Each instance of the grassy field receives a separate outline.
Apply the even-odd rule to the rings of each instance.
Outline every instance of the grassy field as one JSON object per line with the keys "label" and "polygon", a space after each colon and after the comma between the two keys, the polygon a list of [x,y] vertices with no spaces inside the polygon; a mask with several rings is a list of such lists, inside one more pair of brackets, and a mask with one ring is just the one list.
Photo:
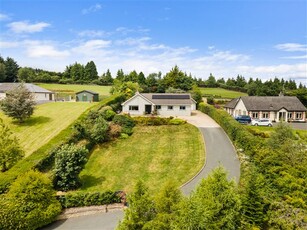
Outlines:
{"label": "grassy field", "polygon": [[50,140],[74,121],[87,109],[95,105],[97,103],[86,103],[80,102],[76,103],[72,102],[58,102],[54,103],[50,103],[39,105],[37,106],[33,116],[21,124],[14,121],[6,116],[0,110],[0,118],[2,118],[6,124],[8,124],[11,130],[19,140],[19,142],[25,151],[26,156],[30,155],[31,153],[39,148]]}
{"label": "grassy field", "polygon": [[136,127],[132,136],[127,139],[122,139],[97,147],[93,152],[85,168],[80,175],[83,185],[81,190],[86,191],[104,191],[108,189],[115,190],[123,190],[129,192],[132,190],[137,180],[141,179],[148,185],[151,191],[155,191],[159,189],[163,183],[169,180],[173,180],[179,186],[191,178],[200,170],[204,163],[204,146],[202,137],[197,128],[188,124],[177,126],[154,126]]}
{"label": "grassy field", "polygon": [[93,91],[98,93],[100,97],[109,95],[110,93],[111,86],[107,86],[91,85],[86,85],[66,84],[49,84],[37,83],[38,86],[42,87],[51,91],[55,91],[55,92],[63,94],[70,95],[74,96],[76,92],[78,92],[84,90],[88,90]]}
{"label": "grassy field", "polygon": [[235,98],[242,96],[247,96],[247,94],[245,93],[234,91],[228,90],[221,88],[200,88],[202,93],[203,94],[217,96],[221,98],[226,98],[230,99]]}

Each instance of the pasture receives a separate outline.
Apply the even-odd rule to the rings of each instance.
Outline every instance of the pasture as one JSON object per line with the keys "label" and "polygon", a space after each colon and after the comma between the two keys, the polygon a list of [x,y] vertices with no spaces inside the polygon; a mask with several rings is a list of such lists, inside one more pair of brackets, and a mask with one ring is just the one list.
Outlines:
{"label": "pasture", "polygon": [[84,90],[88,90],[96,92],[99,94],[100,98],[110,95],[110,92],[111,86],[88,85],[66,84],[52,84],[39,83],[35,84],[37,85],[48,90],[53,91],[60,95],[70,95],[74,98],[76,92],[78,92]]}
{"label": "pasture", "polygon": [[212,95],[213,97],[222,98],[231,99],[236,98],[242,96],[249,96],[245,93],[243,93],[241,92],[228,90],[221,88],[200,88],[202,95]]}
{"label": "pasture", "polygon": [[33,115],[23,123],[21,124],[4,115],[0,109],[0,118],[4,120],[5,124],[9,125],[10,129],[15,136],[19,139],[19,142],[24,150],[27,157],[36,150],[48,142],[62,130],[69,126],[73,122],[86,110],[95,105],[97,103],[79,102],[78,103],[72,102],[55,102],[37,105]]}
{"label": "pasture", "polygon": [[143,180],[149,187],[150,191],[157,191],[163,183],[169,180],[173,181],[179,186],[186,182],[191,178],[202,168],[205,159],[204,150],[204,144],[201,134],[197,128],[189,124],[174,126],[135,126],[133,135],[126,139],[121,139],[98,146],[92,153],[84,169],[80,174],[82,185],[81,190],[88,191],[123,190],[130,193],[138,180]]}

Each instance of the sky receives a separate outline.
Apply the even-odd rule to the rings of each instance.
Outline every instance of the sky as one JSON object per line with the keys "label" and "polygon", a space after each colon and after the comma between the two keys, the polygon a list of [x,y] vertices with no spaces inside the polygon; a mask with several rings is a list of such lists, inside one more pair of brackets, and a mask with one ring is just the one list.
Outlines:
{"label": "sky", "polygon": [[288,80],[292,79],[307,85],[307,0],[238,0],[234,1],[228,0],[180,0],[174,1],[150,0],[136,1],[128,0],[124,1],[110,0],[105,1],[57,0],[0,0],[0,55],[5,58],[10,57],[14,58],[21,67],[25,66],[53,71],[64,71],[67,66],[77,62],[85,65],[89,61],[93,60],[96,64],[99,75],[110,69],[114,76],[118,69],[123,69],[125,73],[135,70],[147,74],[161,71],[163,75],[176,65],[183,71],[197,78],[207,79],[211,72],[217,78],[234,78],[239,74],[247,79],[251,77],[266,80],[276,77]]}

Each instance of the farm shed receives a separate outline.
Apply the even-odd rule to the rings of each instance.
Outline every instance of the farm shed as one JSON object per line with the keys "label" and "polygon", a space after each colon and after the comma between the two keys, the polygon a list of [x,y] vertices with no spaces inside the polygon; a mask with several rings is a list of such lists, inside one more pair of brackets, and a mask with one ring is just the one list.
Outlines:
{"label": "farm shed", "polygon": [[88,90],[82,90],[84,91],[77,92],[76,95],[76,101],[83,101],[94,102],[98,102],[99,100],[99,94],[95,92]]}

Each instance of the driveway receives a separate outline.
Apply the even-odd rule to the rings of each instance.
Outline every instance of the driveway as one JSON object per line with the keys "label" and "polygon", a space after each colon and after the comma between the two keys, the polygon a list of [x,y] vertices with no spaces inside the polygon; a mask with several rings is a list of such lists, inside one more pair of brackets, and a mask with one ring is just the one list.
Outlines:
{"label": "driveway", "polygon": [[[189,195],[194,188],[198,185],[200,181],[204,178],[215,168],[221,165],[227,170],[229,179],[234,179],[238,183],[240,176],[240,163],[237,157],[236,152],[230,140],[221,127],[212,119],[208,116],[198,111],[196,111],[192,116],[180,117],[181,119],[185,119],[189,123],[198,127],[205,141],[206,155],[206,161],[204,166],[197,175],[181,187],[182,192],[186,195]],[[78,217],[68,219],[64,221],[58,221],[42,229],[44,230],[82,230],[106,230],[115,229],[115,228],[124,215],[123,211],[118,210],[106,213],[98,213],[96,214]]]}
{"label": "driveway", "polygon": [[204,166],[198,174],[187,183],[181,187],[182,192],[186,195],[190,194],[193,189],[198,185],[200,181],[204,178],[215,168],[221,165],[225,168],[228,173],[228,179],[234,179],[238,184],[240,176],[240,162],[237,156],[236,151],[234,147],[226,134],[222,128],[211,118],[209,116],[198,111],[196,111],[192,116],[180,117],[181,118],[187,120],[187,122],[192,124],[199,128],[203,136],[205,144],[206,156],[206,161]]}

